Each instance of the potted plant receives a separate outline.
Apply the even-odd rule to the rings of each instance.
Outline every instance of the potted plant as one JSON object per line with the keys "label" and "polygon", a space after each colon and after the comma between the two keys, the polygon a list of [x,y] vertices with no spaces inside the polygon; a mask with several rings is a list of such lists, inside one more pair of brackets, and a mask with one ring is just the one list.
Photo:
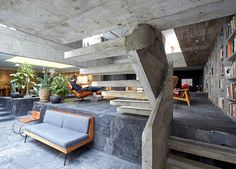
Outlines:
{"label": "potted plant", "polygon": [[10,96],[13,98],[17,98],[21,97],[20,93],[17,91],[20,86],[20,84],[18,83],[16,78],[12,78],[12,80],[10,82],[10,86],[11,92]]}
{"label": "potted plant", "polygon": [[58,74],[58,75],[54,77],[50,86],[49,89],[51,93],[52,94],[54,95],[50,96],[50,101],[53,103],[60,103],[69,92],[67,85],[67,80],[62,74]]}
{"label": "potted plant", "polygon": [[38,94],[41,102],[48,102],[49,100],[50,93],[49,90],[50,85],[52,81],[52,80],[51,76],[46,72],[48,71],[43,71],[43,77],[37,77],[37,79],[38,83],[36,83],[38,84],[34,83],[34,88]]}
{"label": "potted plant", "polygon": [[13,94],[16,90],[21,91],[22,96],[23,94],[23,89],[24,91],[26,87],[26,92],[25,97],[29,97],[29,84],[34,77],[34,72],[31,67],[31,65],[27,64],[23,64],[17,68],[17,72],[15,74],[11,74],[11,85]]}

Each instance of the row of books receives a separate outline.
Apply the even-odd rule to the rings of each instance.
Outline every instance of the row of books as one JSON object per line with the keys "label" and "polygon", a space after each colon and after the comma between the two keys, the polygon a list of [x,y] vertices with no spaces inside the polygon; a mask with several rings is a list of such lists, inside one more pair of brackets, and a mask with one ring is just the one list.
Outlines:
{"label": "row of books", "polygon": [[234,15],[230,21],[226,24],[226,38],[228,38],[236,29],[236,15]]}
{"label": "row of books", "polygon": [[236,84],[234,83],[232,83],[226,86],[227,93],[227,97],[232,99],[236,99]]}
{"label": "row of books", "polygon": [[236,76],[236,62],[233,62],[233,63],[230,68],[230,77]]}
{"label": "row of books", "polygon": [[233,40],[228,42],[227,45],[227,57],[229,58],[234,54],[236,53],[236,38],[235,36]]}
{"label": "row of books", "polygon": [[235,116],[236,118],[236,103],[234,102],[229,102],[228,107],[229,105],[228,110],[228,112],[230,116]]}

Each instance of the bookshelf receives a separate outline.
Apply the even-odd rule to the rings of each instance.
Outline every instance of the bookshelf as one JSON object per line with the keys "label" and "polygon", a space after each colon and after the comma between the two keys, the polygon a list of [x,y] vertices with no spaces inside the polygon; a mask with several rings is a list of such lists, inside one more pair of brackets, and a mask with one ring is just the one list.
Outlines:
{"label": "bookshelf", "polygon": [[225,66],[225,69],[227,69],[227,73],[225,71],[225,78],[227,82],[226,81],[225,88],[226,88],[225,92],[225,96],[226,100],[224,104],[225,104],[225,108],[224,110],[228,116],[235,120],[236,116],[236,15],[230,17],[224,28],[225,36],[225,53],[226,55],[225,64],[227,64],[227,68]]}

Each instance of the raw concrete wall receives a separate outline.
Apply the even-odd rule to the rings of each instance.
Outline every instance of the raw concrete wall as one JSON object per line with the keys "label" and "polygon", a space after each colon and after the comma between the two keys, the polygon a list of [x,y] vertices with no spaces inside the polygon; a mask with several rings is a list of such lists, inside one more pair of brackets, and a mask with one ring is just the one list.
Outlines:
{"label": "raw concrete wall", "polygon": [[0,40],[1,38],[0,45],[0,52],[16,55],[29,57],[34,58],[42,59],[60,62],[64,62],[69,64],[73,62],[69,62],[64,59],[64,52],[68,50],[71,50],[72,48],[60,44],[52,41],[41,38],[34,36],[18,31],[13,31],[9,29],[2,27],[0,27]]}
{"label": "raw concrete wall", "polygon": [[145,169],[162,169],[166,161],[168,147],[167,149],[168,138],[170,133],[170,126],[173,116],[172,90],[173,84],[172,79],[173,73],[173,69],[172,65],[170,65],[169,70],[163,85],[161,92],[155,102],[155,106],[150,115],[142,135],[142,168]]}
{"label": "raw concrete wall", "polygon": [[11,115],[16,116],[18,116],[27,115],[30,110],[31,112],[34,105],[34,102],[39,101],[39,99],[38,97],[24,98],[18,98],[4,97],[0,97],[0,104],[4,105],[7,110],[11,112]]}
{"label": "raw concrete wall", "polygon": [[[15,55],[23,56],[31,58],[41,59],[46,60],[62,63],[74,65],[80,67],[84,67],[102,65],[109,64],[113,63],[113,59],[102,59],[94,61],[87,62],[83,62],[75,59],[65,59],[64,56],[64,52],[67,51],[74,49],[68,46],[74,46],[76,45],[70,44],[67,46],[53,41],[48,40],[19,31],[14,31],[7,28],[1,27],[0,28],[0,52]],[[78,70],[78,68],[74,69],[71,70]]]}

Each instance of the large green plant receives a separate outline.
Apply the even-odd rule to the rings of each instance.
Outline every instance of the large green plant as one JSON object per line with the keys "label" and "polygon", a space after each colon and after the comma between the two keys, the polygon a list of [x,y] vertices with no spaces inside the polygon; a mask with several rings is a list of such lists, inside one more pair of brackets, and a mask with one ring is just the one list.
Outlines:
{"label": "large green plant", "polygon": [[67,85],[68,80],[61,74],[58,74],[58,75],[54,77],[51,84],[49,88],[50,92],[55,95],[64,96],[70,93],[68,88]]}
{"label": "large green plant", "polygon": [[35,77],[34,72],[31,66],[32,65],[27,64],[22,64],[22,65],[18,67],[16,73],[14,74],[9,75],[11,76],[11,87],[12,87],[11,91],[14,92],[18,89],[18,90],[23,89],[25,89],[27,86],[27,95],[28,93],[28,85],[34,77],[34,75]]}
{"label": "large green plant", "polygon": [[44,88],[49,89],[50,85],[51,84],[53,79],[49,74],[50,73],[48,73],[45,71],[44,70],[43,77],[38,77],[36,78],[38,82],[38,83],[33,85],[36,87],[39,91],[39,89],[43,89]]}

